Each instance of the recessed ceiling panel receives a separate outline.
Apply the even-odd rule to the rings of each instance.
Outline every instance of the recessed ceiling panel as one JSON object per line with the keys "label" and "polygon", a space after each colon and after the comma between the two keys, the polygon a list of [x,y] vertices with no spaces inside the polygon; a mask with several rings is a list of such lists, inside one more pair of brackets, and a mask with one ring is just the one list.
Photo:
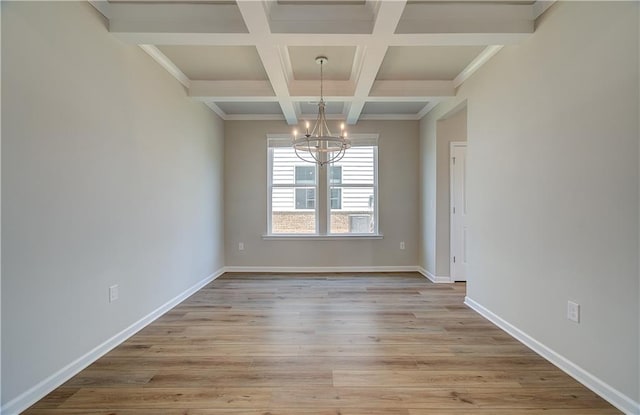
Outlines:
{"label": "recessed ceiling panel", "polygon": [[323,66],[324,80],[349,80],[356,50],[356,46],[290,46],[288,49],[294,77],[297,80],[320,80],[320,65],[316,63],[315,58],[319,56],[325,56],[328,60]]}
{"label": "recessed ceiling panel", "polygon": [[[500,1],[490,0],[480,0],[476,3],[496,4],[494,3],[505,4],[521,4],[530,5],[535,3],[535,0],[504,0]],[[443,0],[408,0],[407,3],[408,5],[415,4],[443,3]],[[469,2],[469,0],[452,0],[445,2],[449,4],[460,3],[464,4]]]}
{"label": "recessed ceiling panel", "polygon": [[277,3],[281,5],[317,5],[365,5],[367,0],[278,0]]}
{"label": "recessed ceiling panel", "polygon": [[282,115],[280,104],[277,102],[216,102],[216,105],[224,112],[228,115]]}
{"label": "recessed ceiling panel", "polygon": [[364,106],[362,114],[386,114],[390,115],[394,114],[405,115],[414,115],[420,112],[428,102],[367,102]]}
{"label": "recessed ceiling panel", "polygon": [[267,76],[255,46],[211,46],[189,45],[164,45],[157,48],[166,56],[191,80],[266,80]]}
{"label": "recessed ceiling panel", "polygon": [[452,80],[479,54],[484,50],[485,46],[395,46],[389,47],[377,75],[377,80]]}
{"label": "recessed ceiling panel", "polygon": [[[300,102],[300,106],[302,114],[306,116],[309,115],[317,116],[318,112],[318,103],[312,102]],[[343,113],[344,106],[344,102],[325,102],[325,110],[326,114],[334,115]]]}
{"label": "recessed ceiling panel", "polygon": [[202,3],[206,4],[223,5],[235,5],[237,1],[233,0],[184,0],[180,1],[172,0],[106,0],[110,3],[125,3],[132,4],[136,3],[145,4],[178,4],[182,3],[187,4],[195,4]]}

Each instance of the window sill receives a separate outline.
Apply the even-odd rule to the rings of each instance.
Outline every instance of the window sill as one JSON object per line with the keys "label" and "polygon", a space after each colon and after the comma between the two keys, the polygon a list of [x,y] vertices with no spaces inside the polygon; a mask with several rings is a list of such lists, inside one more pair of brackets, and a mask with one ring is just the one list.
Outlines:
{"label": "window sill", "polygon": [[376,240],[383,239],[383,234],[360,234],[338,235],[315,235],[311,234],[307,235],[301,234],[280,234],[282,235],[275,234],[277,235],[263,235],[262,238],[264,240]]}

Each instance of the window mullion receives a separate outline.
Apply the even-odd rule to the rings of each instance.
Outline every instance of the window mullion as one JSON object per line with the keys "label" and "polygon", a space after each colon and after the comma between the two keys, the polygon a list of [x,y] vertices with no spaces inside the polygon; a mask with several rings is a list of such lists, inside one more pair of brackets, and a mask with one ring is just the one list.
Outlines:
{"label": "window mullion", "polygon": [[328,234],[328,218],[329,214],[328,205],[328,177],[329,165],[322,166],[318,166],[317,183],[317,189],[316,194],[317,196],[316,211],[318,223],[318,233],[322,235]]}

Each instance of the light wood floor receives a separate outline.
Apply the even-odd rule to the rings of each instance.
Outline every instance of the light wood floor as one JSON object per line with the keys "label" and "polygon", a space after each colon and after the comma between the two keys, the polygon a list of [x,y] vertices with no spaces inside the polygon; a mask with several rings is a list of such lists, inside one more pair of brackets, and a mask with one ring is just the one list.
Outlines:
{"label": "light wood floor", "polygon": [[484,414],[500,415],[619,414],[612,406],[463,305],[465,284],[435,285],[415,273],[376,274],[266,275],[226,274],[103,357],[25,412],[30,415],[161,415],[178,414],[201,415],[228,414],[267,415],[419,415]]}

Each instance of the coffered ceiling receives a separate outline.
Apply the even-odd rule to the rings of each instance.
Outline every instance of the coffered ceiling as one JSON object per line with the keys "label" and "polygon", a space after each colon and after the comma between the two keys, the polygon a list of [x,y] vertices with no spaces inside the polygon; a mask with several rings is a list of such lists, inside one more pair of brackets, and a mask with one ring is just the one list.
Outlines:
{"label": "coffered ceiling", "polygon": [[533,33],[535,20],[552,2],[515,1],[351,0],[249,0],[227,1],[193,0],[112,0],[91,2],[108,20],[111,34],[127,43],[137,44],[183,84],[191,98],[203,102],[224,119],[284,119],[290,124],[315,117],[320,91],[318,66],[314,57],[322,55],[329,59],[324,68],[324,89],[328,118],[345,119],[352,125],[361,119],[419,119],[441,101],[454,96],[456,88],[505,45],[521,42]]}

